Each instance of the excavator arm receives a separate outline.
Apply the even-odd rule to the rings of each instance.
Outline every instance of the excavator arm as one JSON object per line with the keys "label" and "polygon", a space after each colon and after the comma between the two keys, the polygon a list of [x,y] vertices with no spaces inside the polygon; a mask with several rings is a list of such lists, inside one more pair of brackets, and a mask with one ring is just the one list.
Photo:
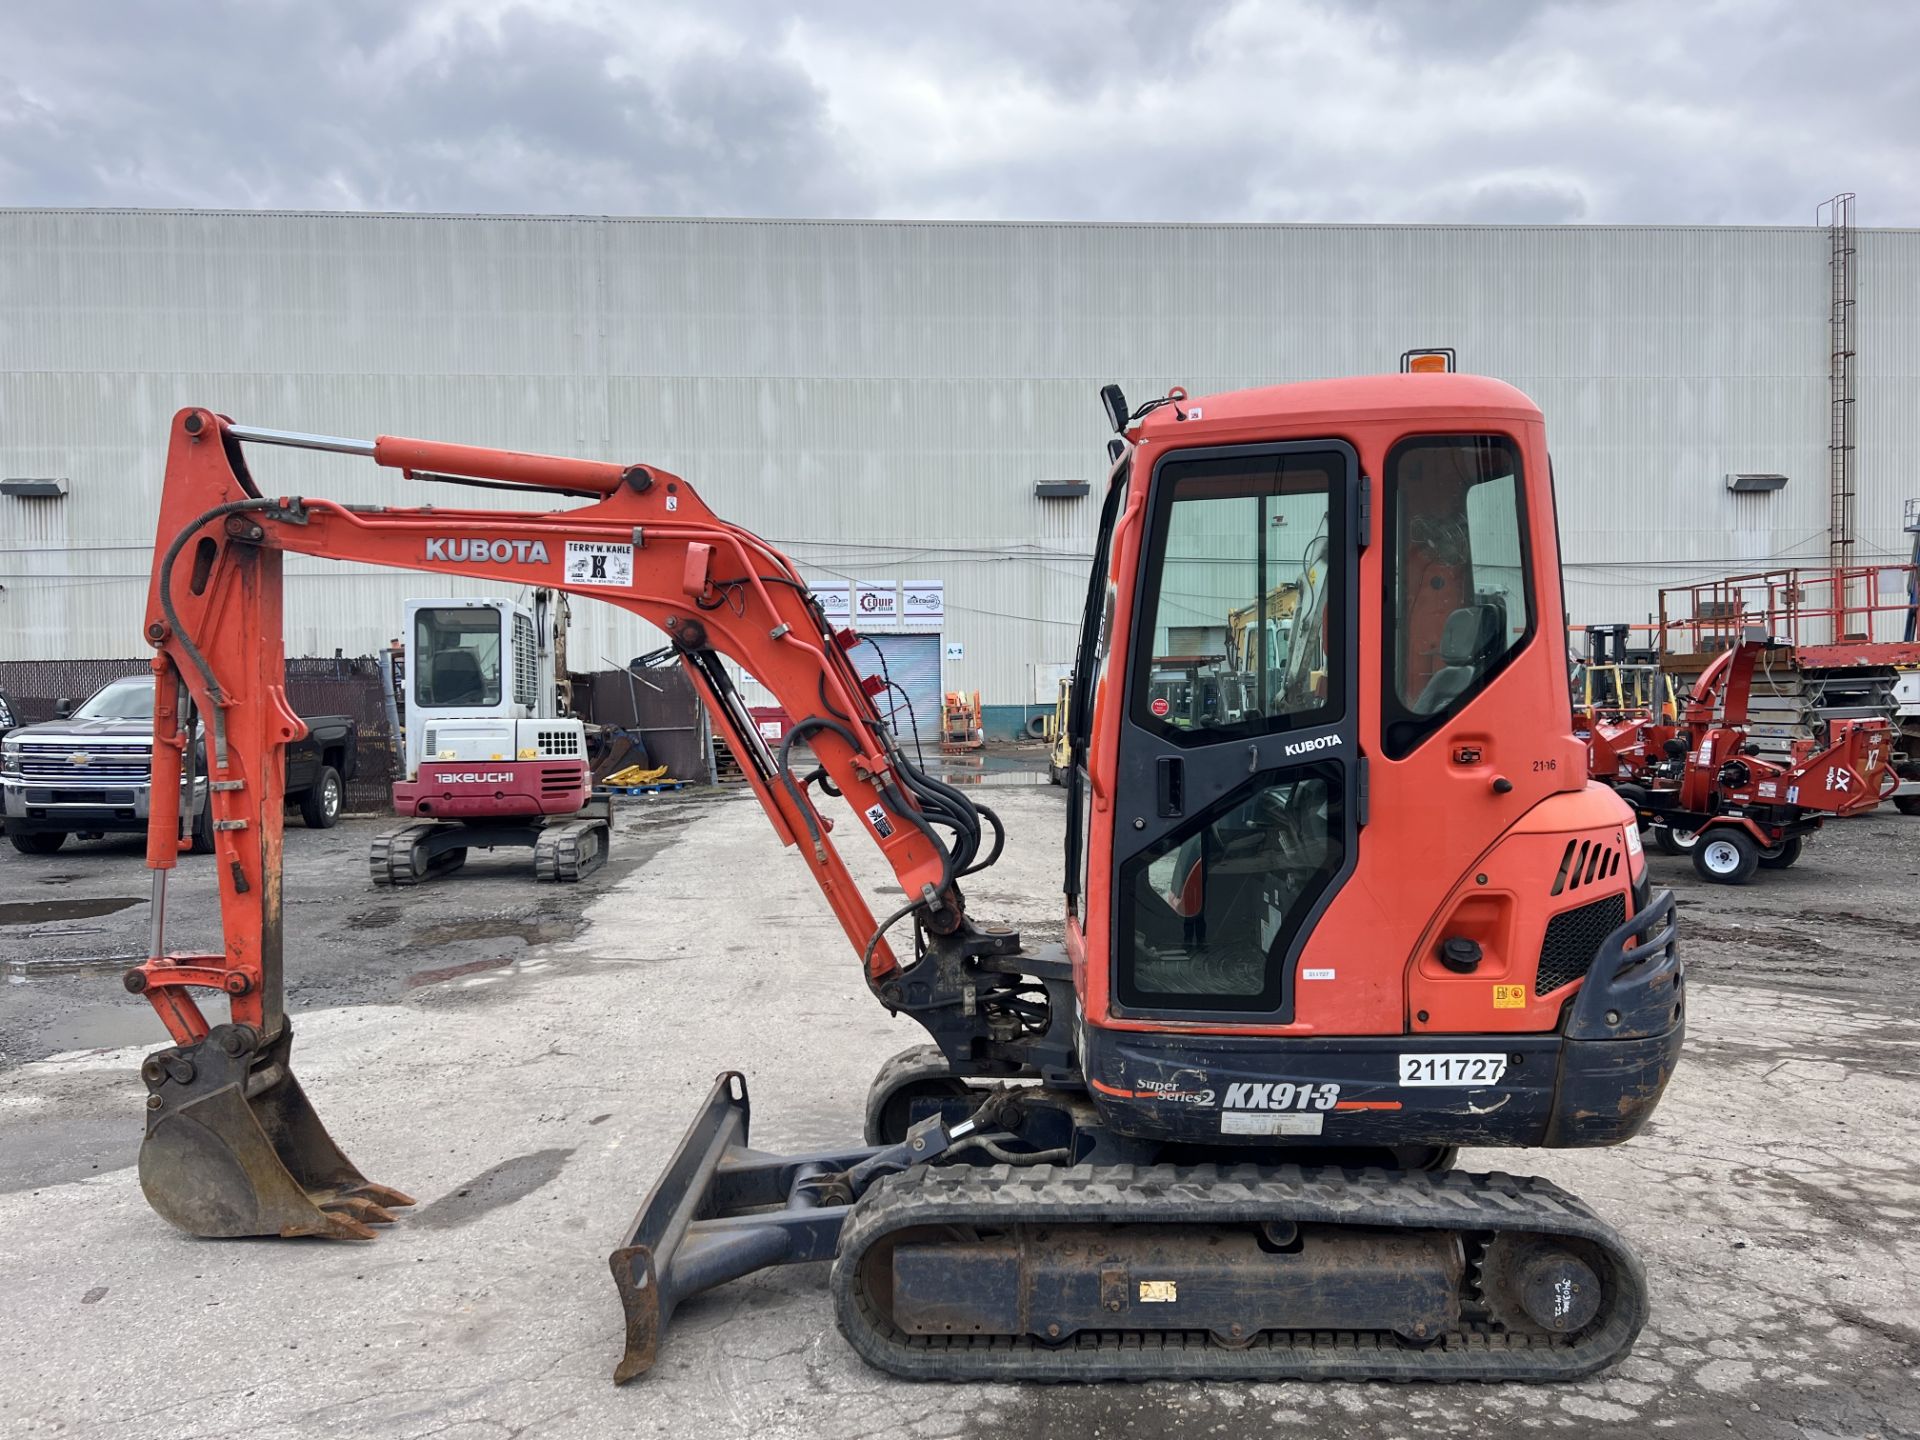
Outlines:
{"label": "excavator arm", "polygon": [[[885,939],[886,928],[911,912],[928,933],[951,937],[968,927],[959,880],[999,855],[998,819],[910,764],[872,703],[879,687],[848,660],[858,635],[833,629],[791,562],[761,539],[714,516],[684,479],[650,466],[568,459],[392,437],[364,442],[243,427],[202,408],[186,409],[173,421],[145,629],[155,652],[156,714],[148,862],[155,878],[149,958],[126,974],[127,988],[148,997],[176,1042],[142,1067],[150,1092],[140,1175],[151,1204],[173,1223],[197,1235],[316,1234],[365,1239],[405,1195],[365,1181],[327,1137],[291,1074],[282,974],[281,866],[284,752],[305,730],[285,696],[281,557],[287,553],[526,584],[589,596],[634,612],[665,630],[781,840],[799,849],[882,1000],[894,1003],[901,963]],[[415,481],[448,481],[586,501],[572,509],[521,511],[372,506],[262,493],[247,466],[245,447],[259,443],[364,456]],[[205,765],[224,940],[221,954],[172,954],[165,948],[165,877],[191,843],[180,810]],[[809,786],[841,795],[896,874],[904,903],[879,923],[839,856]],[[761,739],[721,660],[732,658],[772,691],[796,724],[776,753]],[[210,1024],[196,993],[223,992],[229,1020]],[[797,777],[791,752],[804,741],[819,768]]]}

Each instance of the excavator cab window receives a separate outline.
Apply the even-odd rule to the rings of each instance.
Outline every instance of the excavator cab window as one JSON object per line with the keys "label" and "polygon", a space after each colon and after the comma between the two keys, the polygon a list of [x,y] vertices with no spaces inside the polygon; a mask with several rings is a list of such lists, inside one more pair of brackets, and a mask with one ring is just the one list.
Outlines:
{"label": "excavator cab window", "polygon": [[416,614],[412,662],[415,676],[415,698],[418,705],[441,708],[494,706],[500,704],[502,689],[500,611],[490,607],[450,607],[419,610]]}
{"label": "excavator cab window", "polygon": [[1123,933],[1132,936],[1131,963],[1121,970],[1120,998],[1128,1005],[1263,1011],[1280,1007],[1284,969],[1275,963],[1342,862],[1341,782],[1333,766],[1313,766],[1248,782],[1190,824],[1166,836],[1128,861],[1122,889]]}
{"label": "excavator cab window", "polygon": [[1116,594],[1112,573],[1114,539],[1117,522],[1126,505],[1132,476],[1131,455],[1122,457],[1111,477],[1103,507],[1064,716],[1069,744],[1065,891],[1075,918],[1084,925],[1089,879],[1092,793],[1085,774],[1086,748],[1091,730],[1094,697],[1107,668]]}
{"label": "excavator cab window", "polygon": [[1396,444],[1386,464],[1385,529],[1394,547],[1388,559],[1385,625],[1384,748],[1391,759],[1403,758],[1465,705],[1526,645],[1535,628],[1518,446],[1501,435],[1420,437]]}
{"label": "excavator cab window", "polygon": [[1169,454],[1154,471],[1132,637],[1116,803],[1113,996],[1124,1013],[1244,1019],[1289,1014],[1294,960],[1320,907],[1355,860],[1354,767],[1359,763],[1353,684],[1354,563],[1350,553],[1358,458],[1344,443],[1324,441]]}
{"label": "excavator cab window", "polygon": [[[1136,644],[1132,720],[1183,747],[1331,722],[1337,717],[1343,693],[1329,678],[1324,651],[1324,627],[1342,622],[1328,611],[1329,522],[1341,461],[1335,455],[1290,453],[1184,461],[1164,467],[1156,485],[1146,610],[1139,635],[1152,638],[1150,652]],[[1282,585],[1296,593],[1294,647],[1284,667],[1275,667],[1270,648],[1241,645],[1233,638],[1247,628],[1256,636],[1272,633]],[[1225,672],[1237,671],[1243,652],[1253,665],[1246,705],[1226,703]]]}

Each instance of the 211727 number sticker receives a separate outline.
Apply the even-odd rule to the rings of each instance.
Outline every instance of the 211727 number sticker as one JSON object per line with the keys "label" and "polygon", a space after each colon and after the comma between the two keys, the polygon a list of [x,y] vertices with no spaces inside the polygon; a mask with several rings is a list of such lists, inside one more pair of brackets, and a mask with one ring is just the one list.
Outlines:
{"label": "211727 number sticker", "polygon": [[1508,1058],[1504,1053],[1463,1054],[1459,1053],[1402,1053],[1399,1057],[1399,1084],[1404,1087],[1434,1087],[1449,1086],[1472,1087],[1496,1084],[1503,1078]]}

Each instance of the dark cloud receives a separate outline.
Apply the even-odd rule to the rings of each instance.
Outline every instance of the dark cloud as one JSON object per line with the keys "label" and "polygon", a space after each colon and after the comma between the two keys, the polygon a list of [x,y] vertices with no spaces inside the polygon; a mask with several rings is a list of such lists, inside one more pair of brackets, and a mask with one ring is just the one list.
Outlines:
{"label": "dark cloud", "polygon": [[1863,223],[1920,225],[1920,5],[1874,0],[1827,7],[1775,0],[1733,6],[1586,0],[1213,0],[1176,6],[1139,0],[998,0],[941,8],[855,0],[798,14],[763,0],[729,0],[696,8],[654,0],[181,0],[96,0],[96,4],[13,6],[0,70],[0,204],[373,208],[542,212],[1210,220],[1804,223],[1828,193],[1857,189]]}
{"label": "dark cloud", "polygon": [[516,7],[237,4],[127,7],[126,26],[100,33],[51,6],[27,14],[13,55],[0,60],[0,156],[34,158],[0,170],[0,201],[11,204],[252,206],[569,212],[858,213],[865,199],[827,141],[823,96],[796,64],[741,37],[716,34],[661,56],[606,16]]}

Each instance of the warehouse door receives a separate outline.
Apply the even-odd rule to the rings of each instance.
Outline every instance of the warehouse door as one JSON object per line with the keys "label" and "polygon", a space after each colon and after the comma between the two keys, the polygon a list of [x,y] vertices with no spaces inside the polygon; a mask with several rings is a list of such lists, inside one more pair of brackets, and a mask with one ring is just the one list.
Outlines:
{"label": "warehouse door", "polygon": [[849,653],[861,675],[885,675],[897,687],[875,695],[874,703],[903,745],[912,746],[916,731],[922,748],[937,748],[940,737],[942,690],[942,636],[937,633],[863,635],[863,642]]}

